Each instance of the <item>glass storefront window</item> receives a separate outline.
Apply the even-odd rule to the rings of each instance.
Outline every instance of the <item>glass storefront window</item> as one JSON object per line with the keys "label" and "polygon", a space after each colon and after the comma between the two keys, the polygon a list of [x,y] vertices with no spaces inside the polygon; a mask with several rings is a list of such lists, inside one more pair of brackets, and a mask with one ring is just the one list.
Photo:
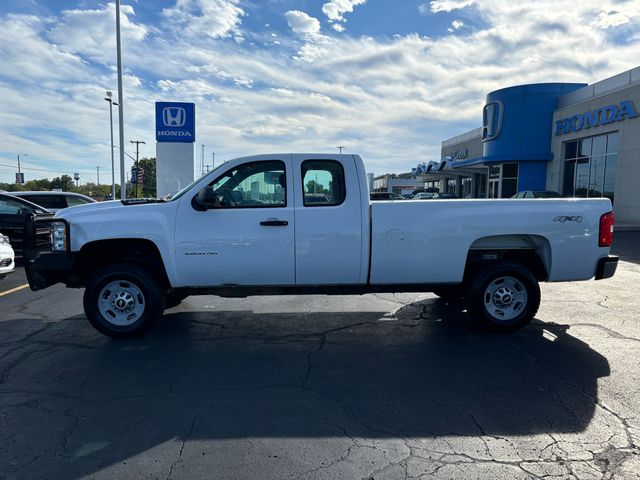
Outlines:
{"label": "glass storefront window", "polygon": [[472,181],[471,177],[461,177],[460,182],[461,180],[461,188],[460,197],[463,198],[471,197],[472,191]]}
{"label": "glass storefront window", "polygon": [[591,138],[585,138],[587,139],[583,139],[578,142],[578,150],[577,155],[578,157],[587,156],[591,156],[592,140]]}
{"label": "glass storefront window", "polygon": [[486,198],[487,194],[486,190],[487,182],[487,175],[483,174],[476,174],[476,187],[475,198]]}
{"label": "glass storefront window", "polygon": [[[563,182],[563,192],[564,196],[587,197],[600,197],[605,196],[613,200],[614,195],[618,140],[618,132],[596,136],[565,143],[565,162]],[[575,160],[571,155],[575,152]]]}
{"label": "glass storefront window", "polygon": [[565,162],[564,178],[563,187],[563,194],[566,196],[575,196],[575,188],[574,190],[575,182],[575,177],[576,159]]}
{"label": "glass storefront window", "polygon": [[506,163],[502,165],[501,198],[510,198],[518,192],[518,177],[519,163]]}
{"label": "glass storefront window", "polygon": [[605,169],[604,178],[604,187],[603,192],[604,196],[609,198],[613,204],[614,199],[615,181],[615,177],[617,169],[617,154],[611,154],[606,157]]}

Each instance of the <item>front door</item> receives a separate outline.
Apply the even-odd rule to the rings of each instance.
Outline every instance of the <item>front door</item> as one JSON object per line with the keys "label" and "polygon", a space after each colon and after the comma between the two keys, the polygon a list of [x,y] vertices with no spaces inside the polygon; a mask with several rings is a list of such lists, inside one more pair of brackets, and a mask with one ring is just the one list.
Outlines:
{"label": "front door", "polygon": [[176,257],[181,286],[262,285],[291,285],[295,283],[294,248],[294,218],[293,189],[288,180],[291,164],[290,155],[257,161],[235,162],[206,187],[213,190],[215,201],[213,208],[201,212],[192,207],[192,198],[198,192],[191,192],[183,197],[177,213],[175,240]]}

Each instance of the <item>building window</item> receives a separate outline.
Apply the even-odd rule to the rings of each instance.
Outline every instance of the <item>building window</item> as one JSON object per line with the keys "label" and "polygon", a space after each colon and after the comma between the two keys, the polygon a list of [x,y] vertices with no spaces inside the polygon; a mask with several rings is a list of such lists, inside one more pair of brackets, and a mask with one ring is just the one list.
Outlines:
{"label": "building window", "polygon": [[476,181],[476,185],[475,198],[486,198],[487,194],[486,188],[487,186],[487,174],[475,174]]}
{"label": "building window", "polygon": [[613,203],[614,197],[619,135],[615,132],[609,134],[590,137],[564,143],[565,161],[563,184],[563,194],[567,196],[584,197],[608,197]]}
{"label": "building window", "polygon": [[501,184],[502,186],[500,198],[510,198],[518,192],[518,173],[519,167],[518,163],[506,163],[502,165],[502,180]]}
{"label": "building window", "polygon": [[472,194],[472,178],[470,177],[461,177],[461,186],[460,197],[463,198],[471,198]]}
{"label": "building window", "polygon": [[446,192],[455,194],[456,192],[456,188],[457,180],[454,178],[448,178],[446,181]]}

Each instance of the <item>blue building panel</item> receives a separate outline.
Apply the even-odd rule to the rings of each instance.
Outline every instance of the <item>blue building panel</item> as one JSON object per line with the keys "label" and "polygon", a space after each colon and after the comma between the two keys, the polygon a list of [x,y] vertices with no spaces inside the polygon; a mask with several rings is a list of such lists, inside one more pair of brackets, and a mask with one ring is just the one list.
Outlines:
{"label": "blue building panel", "polygon": [[[487,106],[496,105],[503,111],[483,116],[483,120],[494,119],[494,125],[483,125],[483,132],[499,131],[498,136],[483,135],[483,156],[497,158],[511,158],[511,161],[527,161],[550,160],[551,156],[552,120],[558,97],[585,86],[587,84],[549,83],[516,86],[505,88],[489,93],[486,100]],[[495,125],[498,120],[501,124]]]}
{"label": "blue building panel", "polygon": [[526,161],[522,162],[519,162],[518,183],[518,191],[524,191],[528,190],[535,191],[539,191],[546,190],[546,174],[547,162],[543,161],[536,162],[534,161]]}

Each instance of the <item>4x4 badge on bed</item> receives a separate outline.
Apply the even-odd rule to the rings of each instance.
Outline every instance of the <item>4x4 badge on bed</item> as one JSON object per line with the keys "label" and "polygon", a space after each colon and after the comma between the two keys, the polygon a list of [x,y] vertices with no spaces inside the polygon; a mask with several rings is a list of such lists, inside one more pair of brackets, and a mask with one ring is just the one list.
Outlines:
{"label": "4x4 badge on bed", "polygon": [[569,222],[573,222],[582,223],[583,217],[581,216],[556,216],[553,221],[562,223]]}

